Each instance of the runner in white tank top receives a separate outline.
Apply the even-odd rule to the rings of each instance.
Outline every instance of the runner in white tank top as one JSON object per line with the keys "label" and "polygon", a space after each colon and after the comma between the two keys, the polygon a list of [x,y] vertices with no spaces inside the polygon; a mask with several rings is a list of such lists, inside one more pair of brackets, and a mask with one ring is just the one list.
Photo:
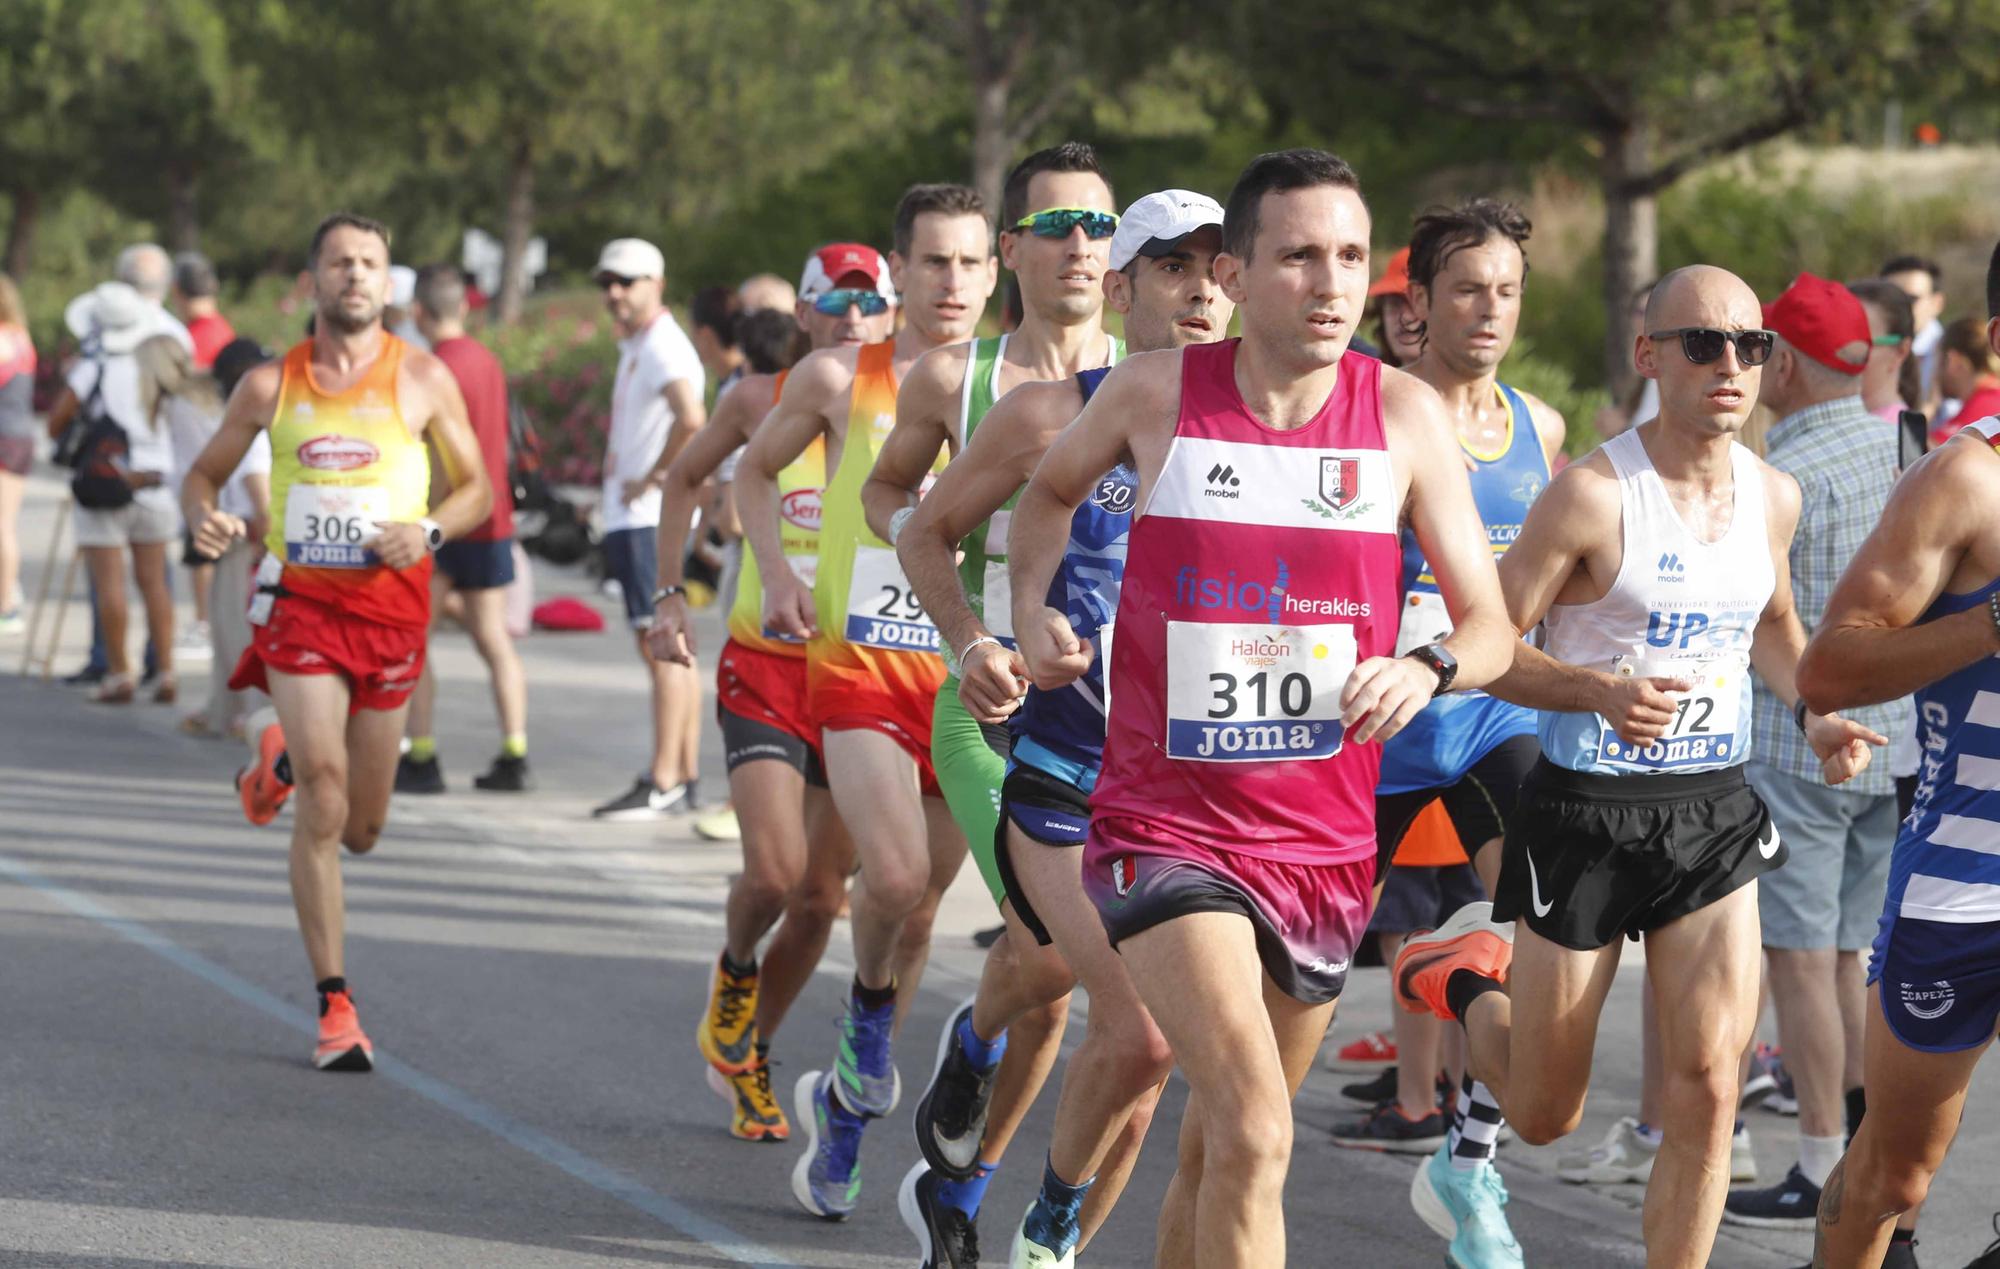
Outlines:
{"label": "runner in white tank top", "polygon": [[[1736,1094],[1707,1073],[1734,1069],[1755,1021],[1760,962],[1755,877],[1785,861],[1764,805],[1742,779],[1750,662],[1780,700],[1796,701],[1793,675],[1805,638],[1792,604],[1787,552],[1800,509],[1798,487],[1733,441],[1756,402],[1760,366],[1774,346],[1751,289],[1725,270],[1696,265],[1670,274],[1655,288],[1634,353],[1640,372],[1661,385],[1660,417],[1564,470],[1534,506],[1499,568],[1516,628],[1545,627],[1548,653],[1523,643],[1493,695],[1542,710],[1543,760],[1529,777],[1505,838],[1496,904],[1470,905],[1434,934],[1412,936],[1396,963],[1395,981],[1404,1005],[1465,1023],[1471,1071],[1491,1087],[1522,1139],[1541,1145],[1572,1131],[1581,1119],[1597,1025],[1624,939],[1645,937],[1670,1096],[1645,1208],[1649,1265],[1706,1264],[1727,1187]],[[1803,724],[1831,785],[1853,777],[1884,738],[1837,717],[1805,716]]]}

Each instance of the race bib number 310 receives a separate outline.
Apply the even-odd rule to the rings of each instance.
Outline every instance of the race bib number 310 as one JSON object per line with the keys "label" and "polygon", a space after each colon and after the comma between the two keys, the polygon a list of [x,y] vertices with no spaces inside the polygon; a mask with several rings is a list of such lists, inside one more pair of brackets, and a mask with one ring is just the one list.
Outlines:
{"label": "race bib number 310", "polygon": [[935,653],[941,648],[940,636],[906,580],[893,550],[863,545],[857,549],[850,585],[843,637],[851,644],[904,651]]}
{"label": "race bib number 310", "polygon": [[1193,761],[1261,761],[1326,758],[1342,748],[1339,695],[1358,658],[1352,625],[1278,626],[1168,621],[1167,756]]}
{"label": "race bib number 310", "polygon": [[300,485],[291,486],[286,495],[284,531],[287,562],[303,566],[327,568],[361,568],[376,565],[380,560],[362,545],[380,534],[379,522],[389,520],[389,491],[378,486]]}

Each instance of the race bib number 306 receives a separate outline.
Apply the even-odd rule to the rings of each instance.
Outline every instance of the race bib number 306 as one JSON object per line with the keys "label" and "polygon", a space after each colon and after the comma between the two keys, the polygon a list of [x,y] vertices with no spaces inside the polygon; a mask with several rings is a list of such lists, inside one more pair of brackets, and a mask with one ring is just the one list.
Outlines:
{"label": "race bib number 306", "polygon": [[863,545],[857,549],[850,585],[843,637],[851,644],[904,651],[935,653],[941,648],[940,636],[906,580],[893,550]]}
{"label": "race bib number 306", "polygon": [[378,557],[362,545],[380,534],[379,522],[389,520],[389,491],[378,486],[293,485],[286,494],[284,531],[287,562],[303,566],[327,568],[363,568],[379,564]]}
{"label": "race bib number 306", "polygon": [[1339,695],[1358,658],[1352,625],[1279,626],[1168,621],[1167,756],[1193,761],[1261,761],[1326,758],[1342,748]]}

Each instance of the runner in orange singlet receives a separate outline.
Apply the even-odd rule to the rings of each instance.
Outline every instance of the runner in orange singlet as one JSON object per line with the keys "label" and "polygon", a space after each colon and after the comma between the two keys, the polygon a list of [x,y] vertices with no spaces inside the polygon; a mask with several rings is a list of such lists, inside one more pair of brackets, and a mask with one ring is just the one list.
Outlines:
{"label": "runner in orange singlet", "polygon": [[[960,186],[923,185],[906,192],[896,212],[891,274],[905,307],[903,327],[890,342],[815,352],[795,366],[772,413],[758,429],[736,474],[738,509],[765,587],[765,625],[784,635],[807,639],[808,707],[819,730],[832,797],[846,823],[869,826],[856,840],[864,884],[855,889],[852,911],[857,976],[833,1072],[809,1072],[795,1088],[795,1108],[809,1131],[805,1153],[793,1175],[794,1196],[813,1214],[839,1220],[852,1211],[860,1188],[857,1149],[865,1120],[890,1113],[899,1093],[889,1050],[899,987],[907,1000],[921,973],[937,903],[963,859],[965,842],[943,804],[929,762],[931,711],[944,666],[936,654],[936,633],[911,596],[890,545],[867,530],[859,491],[894,420],[896,388],[920,354],[971,335],[997,280],[990,216],[975,191]],[[781,534],[778,477],[817,439],[824,439],[828,464],[816,572],[810,588],[787,559]]]}
{"label": "runner in orange singlet", "polygon": [[[770,1085],[768,1051],[777,1028],[820,959],[845,896],[854,853],[827,791],[817,728],[808,714],[806,645],[766,630],[757,561],[744,558],[717,671],[717,718],[724,740],[731,795],[742,830],[743,869],[728,891],[725,943],[695,1040],[710,1069],[709,1082],[732,1101],[732,1134],[744,1140],[785,1139],[790,1128]],[[709,421],[666,470],[659,532],[658,587],[649,639],[654,657],[693,667],[696,652],[682,580],[684,547],[703,484],[752,436],[779,396],[790,371],[745,374],[719,399]],[[795,318],[815,349],[857,347],[887,339],[893,325],[887,263],[873,247],[837,242],[811,253],[800,285]],[[778,477],[784,552],[795,568],[811,569],[817,558],[820,506],[826,479],[826,444],[818,437]],[[757,945],[778,926],[760,973]],[[764,314],[759,319],[791,324],[780,314]],[[754,363],[759,353],[742,340]]]}
{"label": "runner in orange singlet", "polygon": [[[369,1071],[373,1047],[359,1026],[344,974],[344,909],[339,847],[361,854],[373,849],[386,817],[409,697],[422,668],[430,609],[431,552],[485,520],[493,495],[457,383],[441,361],[385,332],[380,318],[389,293],[389,233],[378,221],[337,212],[316,229],[307,257],[317,301],[316,333],[281,360],[249,371],[231,398],[222,425],[185,480],[183,504],[199,552],[215,559],[245,530],[244,520],[216,508],[216,493],[262,429],[269,429],[273,456],[271,522],[251,610],[253,637],[230,681],[231,689],[263,688],[276,708],[253,719],[248,735],[257,757],[237,778],[245,810],[253,824],[271,821],[295,786],[302,789],[291,840],[290,877],[300,927],[319,993],[321,1025],[313,1062],[321,1069]],[[443,456],[450,493],[428,513],[427,437]]]}

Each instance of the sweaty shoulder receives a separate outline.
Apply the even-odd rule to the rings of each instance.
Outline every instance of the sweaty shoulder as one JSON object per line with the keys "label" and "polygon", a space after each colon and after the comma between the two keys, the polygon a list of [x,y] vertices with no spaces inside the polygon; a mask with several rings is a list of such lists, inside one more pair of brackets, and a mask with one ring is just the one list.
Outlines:
{"label": "sweaty shoulder", "polygon": [[1515,388],[1524,401],[1546,452],[1551,456],[1560,451],[1566,438],[1567,426],[1566,420],[1562,413],[1534,394]]}
{"label": "sweaty shoulder", "polygon": [[261,428],[267,426],[272,422],[281,391],[283,376],[282,361],[274,360],[260,365],[247,372],[239,382],[229,401],[229,409],[249,412]]}
{"label": "sweaty shoulder", "polygon": [[1615,532],[1622,518],[1622,504],[1617,474],[1603,448],[1599,447],[1554,475],[1529,510],[1529,516],[1544,520],[1553,520],[1565,530],[1565,535],[1581,538],[1597,537],[1608,531]]}
{"label": "sweaty shoulder", "polygon": [[1183,357],[1181,349],[1163,349],[1130,354],[1119,362],[1100,383],[1092,400],[1111,398],[1132,405],[1152,403],[1170,404],[1177,408],[1180,396]]}
{"label": "sweaty shoulder", "polygon": [[427,350],[409,346],[405,352],[400,370],[406,382],[416,384],[421,392],[422,408],[418,418],[408,420],[420,424],[434,417],[443,401],[462,397],[457,381],[445,362]]}
{"label": "sweaty shoulder", "polygon": [[1800,486],[1793,476],[1758,458],[1757,463],[1762,480],[1768,508],[1768,520],[1774,532],[1782,532],[1787,539],[1798,521],[1802,502]]}
{"label": "sweaty shoulder", "polygon": [[794,366],[786,381],[785,394],[789,398],[795,393],[816,394],[842,392],[852,383],[856,370],[859,349],[854,346],[843,345],[812,351]]}
{"label": "sweaty shoulder", "polygon": [[1385,424],[1392,431],[1400,426],[1415,425],[1428,432],[1432,423],[1448,424],[1441,398],[1431,386],[1413,375],[1384,363],[1381,370],[1381,394]]}
{"label": "sweaty shoulder", "polygon": [[956,394],[961,388],[972,348],[971,342],[936,347],[920,356],[905,376],[899,393],[906,397],[913,389],[932,392]]}

